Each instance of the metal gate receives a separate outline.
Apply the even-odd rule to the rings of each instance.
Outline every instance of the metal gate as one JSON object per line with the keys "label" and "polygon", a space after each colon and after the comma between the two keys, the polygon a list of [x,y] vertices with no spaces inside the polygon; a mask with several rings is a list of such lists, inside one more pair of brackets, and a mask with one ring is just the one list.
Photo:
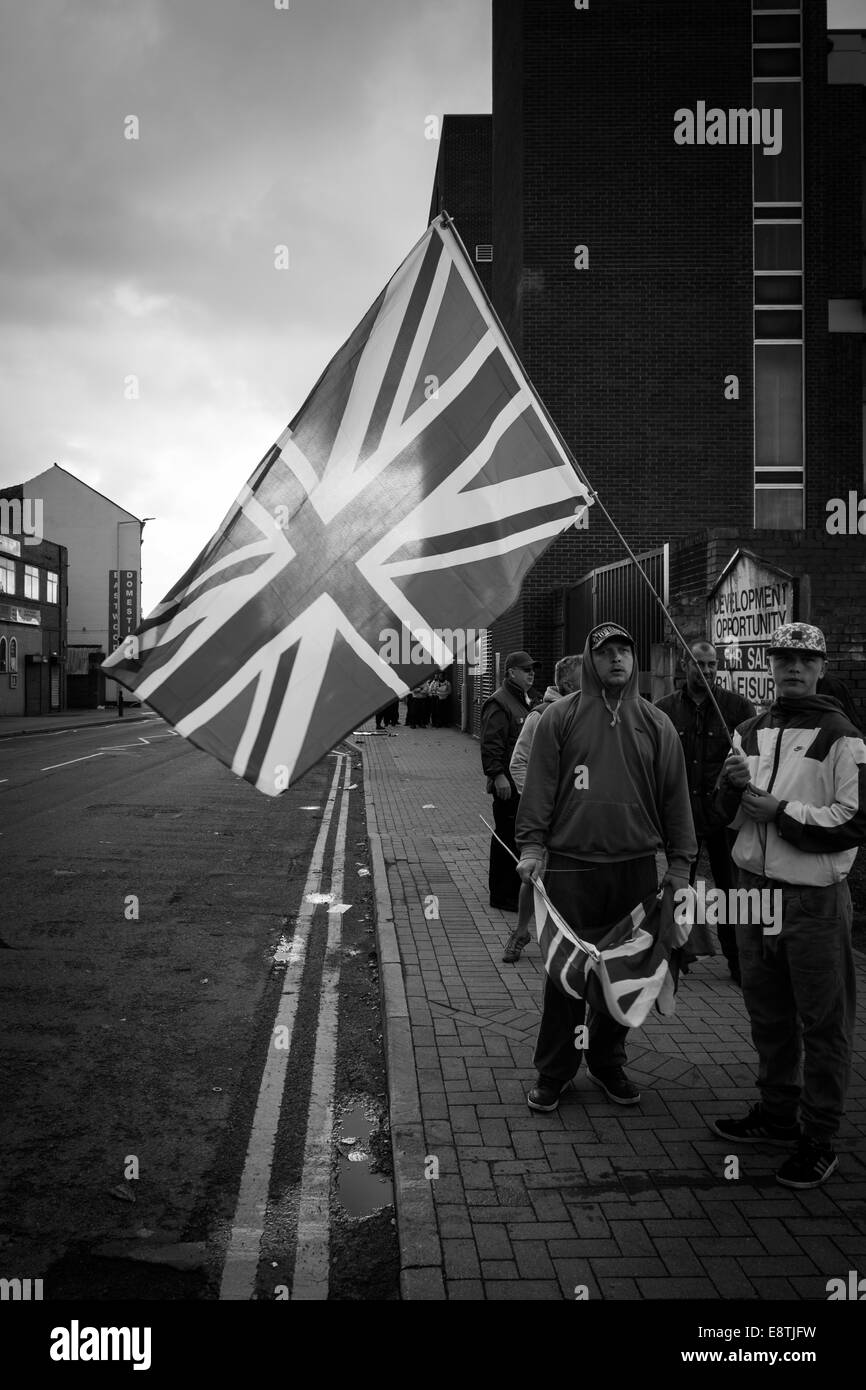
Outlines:
{"label": "metal gate", "polygon": [[669,545],[636,556],[637,565],[629,559],[595,569],[568,591],[566,618],[569,651],[582,652],[590,629],[604,621],[611,620],[621,624],[634,636],[640,671],[648,676],[652,668],[652,647],[664,641],[665,618],[661,607],[637,571],[638,565],[648,576],[667,608],[669,600]]}

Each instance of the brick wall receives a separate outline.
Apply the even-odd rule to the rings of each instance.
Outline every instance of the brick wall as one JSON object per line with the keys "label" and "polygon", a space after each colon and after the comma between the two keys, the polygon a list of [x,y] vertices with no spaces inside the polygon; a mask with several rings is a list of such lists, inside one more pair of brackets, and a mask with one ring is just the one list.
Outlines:
{"label": "brick wall", "polygon": [[475,262],[476,245],[492,243],[491,187],[492,179],[492,116],[483,114],[446,115],[443,119],[440,137],[440,146],[429,217],[431,222],[443,209],[453,218],[455,228],[463,241],[486,292],[490,295],[492,288],[492,267],[490,262]]}
{"label": "brick wall", "polygon": [[[778,564],[804,544],[791,533],[753,532],[752,284],[752,149],[743,146],[683,147],[673,142],[674,111],[703,99],[710,105],[751,107],[751,0],[595,0],[585,12],[559,0],[494,0],[493,236],[495,248],[494,303],[520,345],[526,369],[575,455],[636,553],[692,536],[701,527],[753,536],[757,553],[779,548]],[[864,90],[826,84],[826,4],[809,0],[804,6],[806,303],[807,519],[821,533],[820,562],[845,585],[848,550],[823,532],[827,499],[862,486],[861,337],[827,332],[827,297],[855,297],[861,293],[861,139],[864,123]],[[587,532],[570,532],[555,542],[526,579],[520,602],[493,629],[496,650],[526,647],[550,669],[558,656],[560,591],[597,566],[623,558],[626,552],[596,509]],[[723,380],[732,372],[739,377],[740,400],[726,401]],[[580,243],[589,248],[589,270],[575,270],[573,250]],[[690,563],[702,565],[699,546]]]}

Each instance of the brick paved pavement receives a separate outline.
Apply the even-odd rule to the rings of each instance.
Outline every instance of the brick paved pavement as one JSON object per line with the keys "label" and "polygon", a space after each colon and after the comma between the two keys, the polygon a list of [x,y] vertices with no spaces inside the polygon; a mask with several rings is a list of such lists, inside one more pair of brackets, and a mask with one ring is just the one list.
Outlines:
{"label": "brick paved pavement", "polygon": [[[514,966],[501,963],[502,946],[515,919],[487,906],[488,835],[478,816],[492,820],[476,741],[454,730],[410,730],[401,725],[397,737],[363,736],[368,823],[375,867],[403,1293],[410,1299],[573,1299],[580,1284],[596,1299],[826,1299],[826,1282],[854,1268],[866,1275],[866,1047],[861,1034],[846,1122],[838,1145],[841,1167],[825,1188],[800,1193],[775,1184],[773,1175],[783,1151],[742,1146],[738,1181],[723,1177],[730,1146],[707,1130],[706,1115],[737,1113],[754,1100],[754,1058],[742,996],[728,978],[723,956],[696,965],[683,983],[674,1020],[655,1019],[629,1036],[629,1074],[643,1089],[641,1105],[627,1111],[611,1102],[580,1073],[555,1114],[538,1116],[526,1106],[543,973],[535,942]],[[429,895],[438,897],[438,919],[424,915]],[[858,954],[858,974],[866,976],[866,959]]]}

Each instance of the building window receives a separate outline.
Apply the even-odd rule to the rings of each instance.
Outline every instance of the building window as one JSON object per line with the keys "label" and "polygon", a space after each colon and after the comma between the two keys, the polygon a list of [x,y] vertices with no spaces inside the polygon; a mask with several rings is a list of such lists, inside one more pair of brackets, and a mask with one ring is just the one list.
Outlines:
{"label": "building window", "polygon": [[771,48],[754,48],[754,77],[801,76],[800,48]]}
{"label": "building window", "polygon": [[755,340],[789,340],[798,341],[802,340],[802,310],[763,310],[755,312]]}
{"label": "building window", "polygon": [[24,597],[35,600],[39,600],[39,571],[37,567],[29,565],[24,565]]}
{"label": "building window", "polygon": [[6,638],[0,638],[0,673],[6,673],[7,669],[7,642]]}
{"label": "building window", "polygon": [[9,642],[9,668],[10,672],[17,672],[18,668],[18,644],[17,639],[13,637]]}
{"label": "building window", "polygon": [[475,251],[475,258],[477,263],[488,263],[493,261],[493,248],[492,244],[477,244]]}
{"label": "building window", "polygon": [[16,592],[15,583],[15,566],[13,561],[0,556],[0,593],[13,594]]}
{"label": "building window", "polygon": [[[755,348],[755,466],[757,487],[796,482],[801,484],[804,459],[802,402],[803,382],[803,349],[801,344],[774,344],[758,343]],[[781,475],[774,479],[773,472]]]}
{"label": "building window", "polygon": [[755,225],[755,271],[796,272],[802,270],[801,237],[801,228],[798,221],[793,223],[760,222]]}
{"label": "building window", "polygon": [[58,577],[57,573],[46,571],[46,602],[50,604],[56,604],[58,601]]}
{"label": "building window", "polygon": [[801,308],[803,303],[802,290],[802,276],[775,273],[755,274],[755,306],[768,305]]}
{"label": "building window", "polygon": [[773,112],[766,139],[753,150],[754,314],[754,517],[756,529],[801,529],[804,524],[805,477],[803,272],[802,69],[801,4],[793,0],[753,0],[752,107]]}

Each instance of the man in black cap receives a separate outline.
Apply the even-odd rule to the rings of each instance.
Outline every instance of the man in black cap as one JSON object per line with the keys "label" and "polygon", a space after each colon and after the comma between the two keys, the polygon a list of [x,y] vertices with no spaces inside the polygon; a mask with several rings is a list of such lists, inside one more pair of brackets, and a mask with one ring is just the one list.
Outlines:
{"label": "man in black cap", "polygon": [[[511,756],[527,715],[535,704],[529,693],[533,686],[536,664],[528,653],[518,650],[505,657],[503,682],[485,702],[481,712],[481,756],[483,770],[487,778],[487,790],[493,794],[493,814],[496,833],[511,851],[515,851],[514,828],[520,797],[509,768]],[[490,850],[489,873],[490,906],[504,911],[517,912],[520,883],[515,870],[515,861],[492,836]]]}
{"label": "man in black cap", "polygon": [[[670,719],[640,696],[633,637],[619,624],[607,621],[589,632],[583,656],[580,692],[552,703],[539,720],[527,769],[517,825],[521,881],[541,875],[551,902],[580,937],[595,945],[608,929],[658,890],[656,851],[665,850],[669,862],[664,881],[679,889],[686,888],[696,847],[683,751]],[[552,1112],[579,1068],[586,1002],[565,994],[545,975],[542,1017],[534,1058],[539,1078],[526,1099],[532,1111]],[[626,1029],[604,1012],[592,1012],[588,1028],[587,1069],[589,1077],[616,1104],[633,1105],[640,1101],[640,1090],[624,1073]]]}
{"label": "man in black cap", "polygon": [[[656,702],[658,707],[670,718],[681,739],[688,773],[691,803],[700,855],[701,844],[706,845],[714,886],[726,893],[735,883],[730,844],[731,839],[724,820],[714,808],[715,788],[730,745],[729,733],[745,720],[756,716],[756,707],[743,697],[717,685],[717,655],[714,645],[702,639],[692,643],[685,667],[686,681],[682,689]],[[733,980],[740,985],[735,926],[720,923],[717,928],[720,943]],[[707,686],[711,689],[724,721],[724,726],[710,699]],[[692,871],[693,878],[697,867],[697,858]]]}

